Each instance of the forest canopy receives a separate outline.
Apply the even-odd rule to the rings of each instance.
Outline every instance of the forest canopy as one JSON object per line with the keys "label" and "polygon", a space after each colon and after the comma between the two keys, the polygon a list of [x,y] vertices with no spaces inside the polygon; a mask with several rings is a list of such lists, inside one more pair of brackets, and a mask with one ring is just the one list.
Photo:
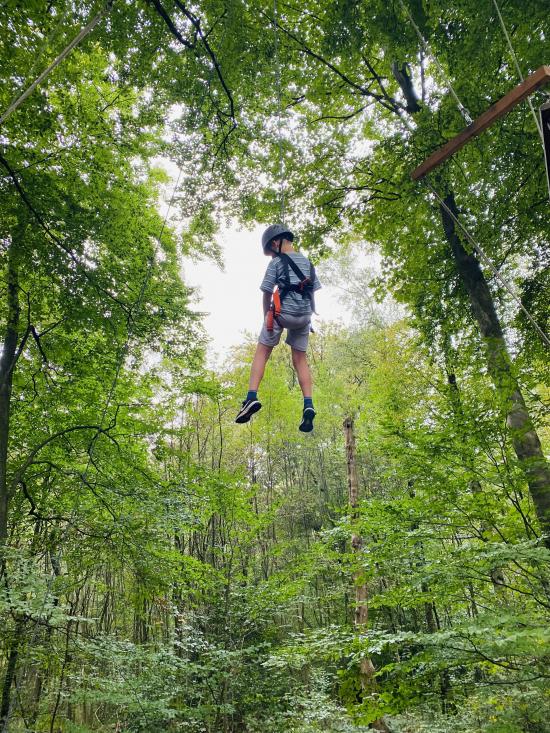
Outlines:
{"label": "forest canopy", "polygon": [[[420,182],[411,180],[412,170],[546,62],[550,29],[547,0],[318,0],[299,3],[225,0],[28,1],[0,3],[0,209],[0,731],[286,733],[386,731],[393,733],[549,733],[550,489],[548,406],[549,199],[538,111],[550,90],[542,86]],[[300,391],[286,346],[275,350],[262,385],[263,410],[245,427],[233,419],[246,388],[255,338],[235,346],[218,369],[207,366],[208,335],[181,266],[187,257],[222,258],[217,232],[229,222],[264,226],[283,219],[327,281],[343,285],[354,326],[325,322],[309,342],[317,415],[313,434],[296,430]],[[361,265],[367,252],[381,264],[375,273]]]}

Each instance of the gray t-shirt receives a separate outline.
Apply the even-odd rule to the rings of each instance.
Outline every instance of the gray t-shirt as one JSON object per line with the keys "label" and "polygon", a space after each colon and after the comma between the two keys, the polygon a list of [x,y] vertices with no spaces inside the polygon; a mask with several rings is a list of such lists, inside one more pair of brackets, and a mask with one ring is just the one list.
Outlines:
{"label": "gray t-shirt", "polygon": [[[280,288],[284,286],[285,282],[285,268],[280,257],[274,257],[269,264],[260,287],[263,292],[272,293],[276,284]],[[290,291],[283,299],[281,305],[281,312],[297,315],[311,314],[312,310],[312,304],[309,297],[303,297],[301,293],[294,291]],[[301,252],[292,252],[287,255],[295,262],[298,267],[307,278],[311,273],[311,266],[309,261]],[[299,284],[299,279],[290,266],[288,268],[290,280],[291,284]],[[321,286],[316,274],[312,289],[315,291],[320,290]]]}

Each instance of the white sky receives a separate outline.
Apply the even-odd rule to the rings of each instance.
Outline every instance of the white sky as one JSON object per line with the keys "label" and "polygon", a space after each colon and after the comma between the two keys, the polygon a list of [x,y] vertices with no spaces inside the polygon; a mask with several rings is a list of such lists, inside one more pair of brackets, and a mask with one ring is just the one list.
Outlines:
{"label": "white sky", "polygon": [[[218,240],[223,252],[225,271],[221,271],[216,264],[210,261],[193,262],[189,260],[185,263],[183,275],[186,283],[200,288],[201,297],[195,308],[208,314],[203,321],[211,340],[208,357],[209,364],[214,365],[224,359],[231,347],[242,342],[245,330],[255,335],[259,332],[262,322],[262,296],[259,287],[269,260],[262,252],[261,245],[262,226],[251,231],[232,229],[222,232]],[[322,280],[322,265],[317,271],[323,287],[316,295],[316,306],[319,316],[314,316],[314,322],[333,321],[349,323],[350,315],[342,304],[338,290]],[[294,245],[299,249],[299,231]]]}

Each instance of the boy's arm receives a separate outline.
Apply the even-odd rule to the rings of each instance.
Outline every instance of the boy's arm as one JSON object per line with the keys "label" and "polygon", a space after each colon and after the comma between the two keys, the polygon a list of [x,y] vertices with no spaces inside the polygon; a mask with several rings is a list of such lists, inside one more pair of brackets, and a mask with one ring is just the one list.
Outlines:
{"label": "boy's arm", "polygon": [[262,303],[264,317],[268,312],[270,307],[273,290],[276,283],[276,264],[274,259],[269,264],[267,268],[262,282],[260,288],[262,291],[263,298]]}

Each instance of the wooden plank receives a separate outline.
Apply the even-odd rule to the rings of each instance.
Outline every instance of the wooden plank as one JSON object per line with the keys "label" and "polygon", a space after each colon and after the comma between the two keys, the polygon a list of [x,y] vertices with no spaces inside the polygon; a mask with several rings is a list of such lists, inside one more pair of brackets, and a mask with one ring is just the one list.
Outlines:
{"label": "wooden plank", "polygon": [[411,173],[412,180],[419,180],[450,157],[472,139],[480,134],[497,120],[510,112],[512,108],[538,89],[550,81],[550,66],[544,65],[531,74],[520,84],[503,97],[460,133],[431,155]]}

